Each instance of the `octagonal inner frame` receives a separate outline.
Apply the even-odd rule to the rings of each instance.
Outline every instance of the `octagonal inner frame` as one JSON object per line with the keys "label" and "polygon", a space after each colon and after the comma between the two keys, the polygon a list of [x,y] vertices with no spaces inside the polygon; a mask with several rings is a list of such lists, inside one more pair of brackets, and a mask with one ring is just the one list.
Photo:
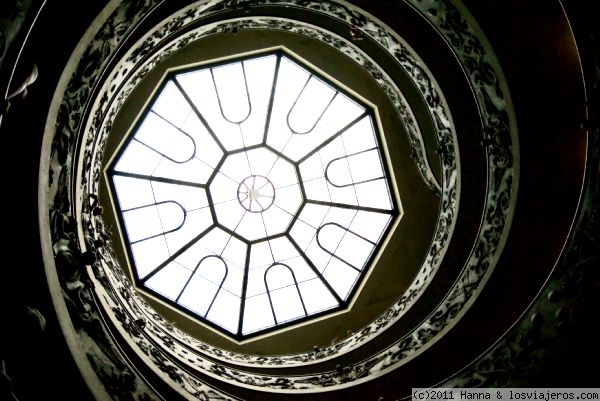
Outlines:
{"label": "octagonal inner frame", "polygon": [[[282,48],[255,54],[170,70],[109,165],[108,174],[120,226],[136,285],[164,302],[237,340],[251,337],[347,308],[370,267],[372,261],[400,213],[378,127],[375,108]],[[265,236],[249,239],[218,221],[212,187],[227,159],[233,155],[246,155],[249,167],[244,179],[237,181],[230,202],[243,206],[238,197],[240,185],[253,174],[249,153],[265,149],[294,169],[301,195],[299,206],[291,221],[282,232],[270,234],[264,217],[266,210],[256,213],[243,209],[263,222]],[[153,213],[155,227],[161,227],[161,232],[142,235],[136,232],[136,223],[125,214],[142,214],[138,219],[146,226],[153,221],[147,217]],[[203,102],[200,96],[210,92],[210,84],[201,91],[190,89],[190,76],[212,83],[214,102]],[[251,120],[262,106],[262,134],[255,121],[250,135],[244,135],[244,123]],[[151,120],[157,121],[171,135],[170,142],[144,125]],[[281,91],[285,68],[297,75],[289,84],[296,84],[296,90]],[[212,126],[227,127],[230,133],[239,129],[239,138],[221,140],[224,136]],[[156,197],[168,187],[180,189],[178,196]],[[135,152],[154,155],[155,164],[150,175],[139,169],[152,167],[152,157],[135,156]],[[225,72],[224,82],[238,82],[237,88],[220,86],[218,76]],[[272,74],[265,79],[266,62],[272,63]],[[308,101],[302,94],[312,92],[319,98]],[[195,164],[196,169],[177,169],[187,163]],[[147,196],[145,204],[140,198],[144,185]],[[269,87],[260,89],[260,77]],[[252,68],[259,72],[259,78],[253,77]],[[227,69],[239,72],[227,75]]]}
{"label": "octagonal inner frame", "polygon": [[296,167],[282,154],[263,147],[254,147],[249,150],[245,150],[228,155],[218,169],[209,186],[210,198],[214,206],[216,222],[235,232],[248,241],[252,242],[285,233],[288,229],[304,200],[302,184],[299,180]]}

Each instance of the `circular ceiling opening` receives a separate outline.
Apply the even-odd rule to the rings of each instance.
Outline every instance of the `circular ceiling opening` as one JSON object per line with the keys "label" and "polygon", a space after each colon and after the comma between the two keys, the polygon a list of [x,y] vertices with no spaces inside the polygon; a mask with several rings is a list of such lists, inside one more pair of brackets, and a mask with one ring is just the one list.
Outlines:
{"label": "circular ceiling opening", "polygon": [[348,307],[400,212],[376,115],[376,109],[283,47],[168,71],[108,166],[109,181],[135,285],[169,305],[237,340],[313,319]]}

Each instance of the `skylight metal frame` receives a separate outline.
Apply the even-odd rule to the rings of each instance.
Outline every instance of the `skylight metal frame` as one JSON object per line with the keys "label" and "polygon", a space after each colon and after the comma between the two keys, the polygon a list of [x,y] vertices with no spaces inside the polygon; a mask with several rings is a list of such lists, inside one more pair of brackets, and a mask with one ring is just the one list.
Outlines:
{"label": "skylight metal frame", "polygon": [[[390,168],[385,160],[387,156],[377,122],[375,108],[297,56],[282,47],[261,52],[216,61],[194,66],[170,70],[165,76],[140,116],[111,160],[106,170],[110,189],[117,213],[117,217],[135,285],[140,289],[180,312],[238,341],[252,338],[317,319],[323,316],[344,310],[349,307],[370,270],[374,257],[378,254],[400,213]],[[211,194],[210,187],[229,156],[246,153],[256,149],[266,149],[293,166],[301,193],[301,204],[283,232],[250,240],[220,223]],[[152,106],[169,83],[174,83],[223,154],[205,183],[200,183],[115,170],[119,161],[148,115],[157,113],[152,110]],[[120,204],[115,177],[121,177],[146,180],[150,183],[160,183],[182,185],[204,190],[212,220],[212,224],[174,252],[165,260],[141,278],[137,270],[125,219]],[[181,74],[209,68],[218,95],[213,69],[240,61],[244,75],[245,88],[247,95],[248,113],[242,121],[231,121],[224,113],[220,97],[218,106],[223,118],[233,124],[241,124],[252,112],[252,103],[244,66],[245,61],[268,56],[276,56],[276,61],[265,124],[261,142],[237,149],[228,150],[177,79]],[[174,300],[147,286],[148,281],[208,234],[216,227],[246,245],[245,263],[237,331],[232,332],[206,318],[224,284],[228,271],[228,265],[222,255],[209,255],[201,259]],[[365,108],[363,112],[324,141],[296,160],[278,150],[267,142],[280,66],[283,57],[309,71],[310,75],[286,116],[287,125],[294,135],[309,135],[319,123],[337,96],[341,94]],[[336,307],[309,314],[293,269],[281,261],[274,261],[266,270],[263,277],[275,325],[243,334],[245,308],[251,259],[251,250],[254,245],[266,242],[271,248],[270,241],[285,237],[327,289],[338,304]],[[390,209],[347,204],[308,198],[300,166],[311,157],[315,155],[364,118],[371,121],[376,146],[330,160],[325,169],[325,179],[332,185],[340,188],[352,186],[358,202],[355,185],[381,179],[386,180]],[[300,215],[311,205],[331,207],[354,211],[373,212],[389,215],[389,219],[377,241],[371,241],[337,223],[325,223],[318,227],[315,235],[316,241],[322,250],[358,272],[357,278],[345,297],[341,297],[306,253],[305,249],[293,238],[291,232]],[[204,316],[187,309],[178,303],[202,262],[209,257],[219,258],[225,266],[225,273]],[[278,323],[266,274],[275,266],[286,266],[291,273],[305,316]],[[290,124],[290,115],[308,84],[313,77],[335,89],[335,93],[309,130],[305,132],[297,132]],[[327,249],[320,244],[319,235],[326,225],[338,225],[341,229],[367,240],[373,247],[362,269],[353,266],[333,251]],[[328,177],[329,166],[338,159],[346,159],[357,154],[378,150],[383,176],[336,186]],[[176,163],[181,163],[156,149],[151,150]],[[179,205],[184,213],[184,221],[187,216],[185,207]],[[192,138],[195,154],[197,145]],[[174,127],[188,136],[180,127]]]}

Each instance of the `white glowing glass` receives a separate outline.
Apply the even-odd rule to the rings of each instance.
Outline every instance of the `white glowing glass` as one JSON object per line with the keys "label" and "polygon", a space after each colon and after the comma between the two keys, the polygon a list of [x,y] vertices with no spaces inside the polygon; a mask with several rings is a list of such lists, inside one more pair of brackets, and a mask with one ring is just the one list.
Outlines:
{"label": "white glowing glass", "polygon": [[136,284],[194,317],[239,339],[306,319],[318,313],[348,307],[349,300],[398,213],[374,119],[373,109],[285,51],[275,51],[232,61],[224,61],[170,72],[109,168],[110,179],[126,243],[130,251]]}

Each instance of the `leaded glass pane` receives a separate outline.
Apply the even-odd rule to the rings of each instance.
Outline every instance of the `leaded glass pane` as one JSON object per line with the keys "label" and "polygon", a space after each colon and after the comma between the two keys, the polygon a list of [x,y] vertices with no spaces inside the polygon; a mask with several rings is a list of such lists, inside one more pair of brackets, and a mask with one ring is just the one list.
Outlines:
{"label": "leaded glass pane", "polygon": [[399,214],[374,119],[374,109],[287,51],[279,50],[170,72],[108,170],[137,285],[194,317],[239,339],[308,318],[316,313],[347,307],[375,252]]}

